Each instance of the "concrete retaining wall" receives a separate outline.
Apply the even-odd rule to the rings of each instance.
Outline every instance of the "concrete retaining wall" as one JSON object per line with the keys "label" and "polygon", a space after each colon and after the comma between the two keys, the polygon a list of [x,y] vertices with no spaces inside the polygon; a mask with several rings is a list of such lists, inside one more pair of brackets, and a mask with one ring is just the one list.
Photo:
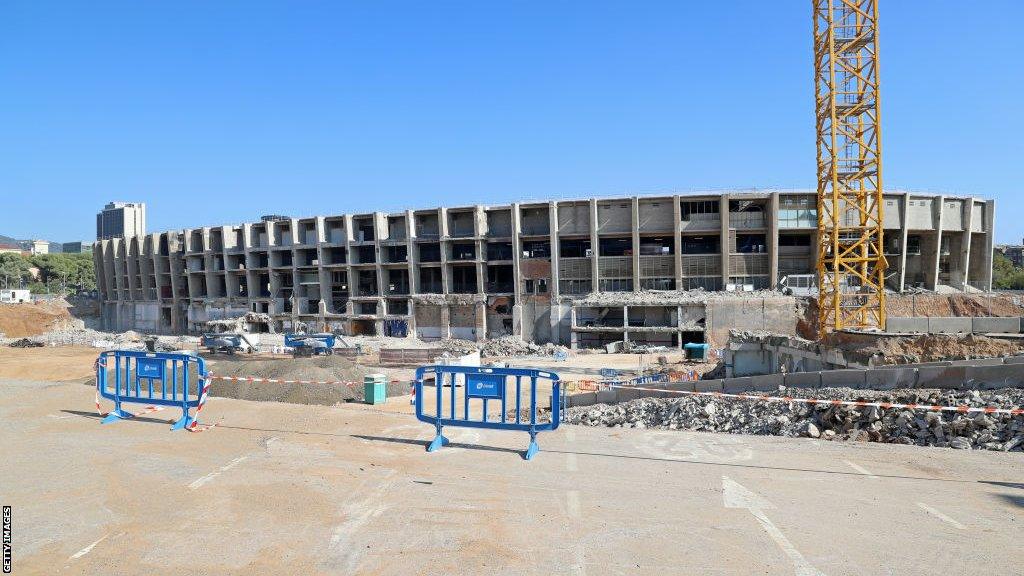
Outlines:
{"label": "concrete retaining wall", "polygon": [[[597,403],[616,403],[645,397],[677,397],[670,390],[736,393],[756,391],[774,393],[782,386],[793,388],[847,387],[856,389],[889,390],[900,388],[980,389],[991,389],[1009,387],[1024,387],[1024,355],[1002,359],[987,359],[976,361],[972,364],[910,365],[861,370],[853,369],[767,375],[645,385],[646,388],[664,388],[664,392],[620,388],[593,393],[576,394],[569,397],[568,406],[585,406]],[[991,360],[1003,360],[1002,364],[993,364]]]}
{"label": "concrete retaining wall", "polygon": [[886,321],[886,331],[893,333],[989,333],[1015,334],[1024,333],[1024,318],[1014,317],[889,317]]}

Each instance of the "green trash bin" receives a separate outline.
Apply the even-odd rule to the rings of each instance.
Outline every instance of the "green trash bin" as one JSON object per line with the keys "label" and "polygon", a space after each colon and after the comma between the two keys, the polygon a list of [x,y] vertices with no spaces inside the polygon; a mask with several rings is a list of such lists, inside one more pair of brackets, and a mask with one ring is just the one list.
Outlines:
{"label": "green trash bin", "polygon": [[386,374],[368,374],[364,376],[364,396],[366,404],[382,404],[386,402],[386,382],[387,384]]}

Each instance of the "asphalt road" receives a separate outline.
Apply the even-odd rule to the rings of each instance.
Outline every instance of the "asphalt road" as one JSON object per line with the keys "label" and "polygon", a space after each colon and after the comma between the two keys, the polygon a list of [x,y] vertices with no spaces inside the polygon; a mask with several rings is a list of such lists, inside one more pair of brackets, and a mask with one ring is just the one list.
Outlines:
{"label": "asphalt road", "polygon": [[566,427],[540,436],[541,452],[529,463],[518,456],[528,443],[526,433],[451,429],[452,446],[433,454],[423,451],[433,430],[406,414],[354,405],[328,407],[213,399],[202,415],[218,426],[204,433],[170,432],[167,422],[181,414],[170,409],[111,425],[100,425],[87,385],[0,381],[0,440],[4,462],[0,501],[12,507],[13,574],[597,574],[707,574],[832,575],[1014,573],[1024,559],[1024,460],[1017,454],[698,433]]}

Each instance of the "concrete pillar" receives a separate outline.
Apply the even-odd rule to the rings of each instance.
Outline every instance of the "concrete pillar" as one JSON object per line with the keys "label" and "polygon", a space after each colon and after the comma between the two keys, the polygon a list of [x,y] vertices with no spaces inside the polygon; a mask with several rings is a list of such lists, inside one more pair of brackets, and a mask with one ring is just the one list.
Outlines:
{"label": "concrete pillar", "polygon": [[936,245],[934,261],[931,266],[932,280],[931,288],[935,289],[939,284],[939,266],[942,250],[943,220],[944,204],[945,196],[939,196],[933,200],[933,205],[937,207],[937,214],[934,215],[933,222],[935,222],[936,238]]}
{"label": "concrete pillar", "polygon": [[768,232],[767,237],[769,260],[769,289],[776,289],[778,282],[779,256],[779,226],[778,222],[779,206],[779,192],[774,192],[769,195],[768,218]]}
{"label": "concrete pillar", "polygon": [[[522,295],[523,285],[521,267],[522,248],[521,243],[521,227],[520,208],[518,203],[512,203],[511,209],[512,245],[513,285],[515,305],[519,305],[522,303],[523,293]],[[513,332],[519,336],[522,332]],[[514,321],[514,327],[518,325]]]}
{"label": "concrete pillar", "polygon": [[985,202],[985,216],[983,224],[983,228],[985,232],[984,268],[985,276],[982,280],[985,292],[991,291],[993,271],[994,227],[994,222],[995,200],[989,200]]}
{"label": "concrete pillar", "polygon": [[487,337],[487,305],[483,302],[477,302],[475,306],[475,317],[476,339],[478,341],[484,341]]}
{"label": "concrete pillar", "polygon": [[409,312],[407,330],[407,337],[411,338],[416,337],[417,326],[416,315],[416,301],[411,298],[408,301],[408,308]]}
{"label": "concrete pillar", "polygon": [[730,226],[729,211],[729,195],[723,193],[720,198],[720,231],[721,239],[720,243],[721,255],[722,290],[724,290],[729,282],[730,276],[730,255],[731,251],[729,237]]}
{"label": "concrete pillar", "polygon": [[677,290],[682,289],[682,272],[681,233],[682,229],[681,220],[681,205],[679,195],[673,196],[673,212],[674,216],[673,221],[673,244],[674,264],[675,286]]}
{"label": "concrete pillar", "polygon": [[961,243],[960,265],[963,271],[961,278],[961,289],[966,292],[969,284],[970,256],[970,252],[972,240],[971,223],[973,215],[974,203],[974,198],[969,198],[964,201],[962,207],[963,239]]}
{"label": "concrete pillar", "polygon": [[639,216],[639,210],[638,197],[634,196],[631,203],[632,262],[633,291],[638,293],[641,289],[640,261]]}
{"label": "concrete pillar", "polygon": [[597,200],[593,198],[589,202],[589,229],[591,245],[591,266],[592,292],[599,292],[599,247],[598,224],[598,215]]}
{"label": "concrete pillar", "polygon": [[910,207],[910,193],[904,193],[902,197],[902,216],[900,224],[900,232],[901,236],[900,245],[900,270],[898,291],[903,292],[906,287],[906,272],[907,252],[909,211]]}
{"label": "concrete pillar", "polygon": [[549,315],[551,342],[557,343],[561,342],[560,336],[561,316],[561,308],[559,304],[560,290],[559,284],[560,256],[559,227],[557,202],[551,201],[549,205],[549,230],[551,249],[551,279],[549,289],[550,299],[550,311]]}
{"label": "concrete pillar", "polygon": [[450,305],[444,303],[441,307],[441,338],[446,339],[451,338],[451,329],[450,318],[451,316]]}

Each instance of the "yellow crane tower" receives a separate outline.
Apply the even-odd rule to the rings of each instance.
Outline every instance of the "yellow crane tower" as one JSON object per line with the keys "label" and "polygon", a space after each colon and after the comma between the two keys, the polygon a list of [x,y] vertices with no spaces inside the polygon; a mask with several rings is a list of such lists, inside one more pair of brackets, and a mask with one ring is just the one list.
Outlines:
{"label": "yellow crane tower", "polygon": [[819,321],[819,333],[849,328],[885,328],[884,280],[887,265],[883,250],[883,215],[878,52],[877,0],[812,0],[814,9],[814,42],[817,148],[817,185]]}

